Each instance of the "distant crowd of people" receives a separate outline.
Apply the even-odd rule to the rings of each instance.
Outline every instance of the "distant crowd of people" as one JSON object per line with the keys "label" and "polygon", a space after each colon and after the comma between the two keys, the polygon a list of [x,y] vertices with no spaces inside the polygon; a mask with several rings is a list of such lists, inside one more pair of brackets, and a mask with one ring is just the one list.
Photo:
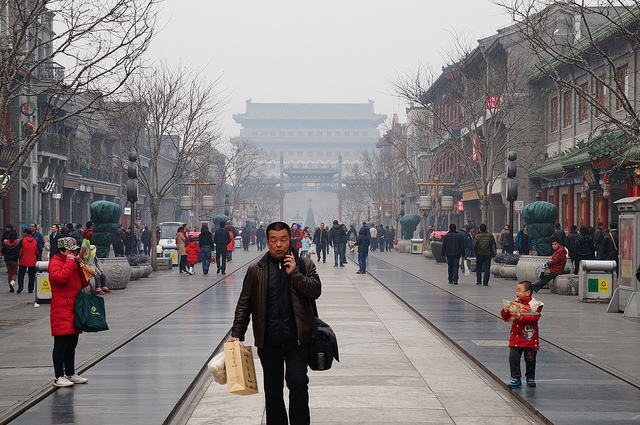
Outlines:
{"label": "distant crowd of people", "polygon": [[[487,226],[483,224],[479,225],[477,234],[474,227],[467,223],[459,231],[454,223],[449,226],[449,231],[443,238],[442,256],[447,258],[449,283],[456,285],[459,279],[460,259],[465,262],[470,258],[476,257],[476,284],[487,286],[490,278],[490,268],[492,259],[497,254],[499,246],[502,253],[528,255],[534,251],[533,242],[528,234],[526,224],[514,237],[509,225],[504,227],[497,238],[487,230]],[[551,237],[553,252],[552,260],[548,264],[552,271],[540,281],[533,283],[532,291],[536,292],[550,281],[565,270],[567,258],[570,260],[572,273],[578,274],[580,260],[612,260],[616,262],[616,273],[618,272],[619,256],[619,243],[618,226],[616,222],[611,222],[608,229],[603,229],[603,223],[599,222],[596,228],[588,226],[580,226],[579,233],[576,225],[571,226],[568,234],[563,231],[559,223],[555,223],[555,229]],[[431,227],[428,235],[433,235]]]}

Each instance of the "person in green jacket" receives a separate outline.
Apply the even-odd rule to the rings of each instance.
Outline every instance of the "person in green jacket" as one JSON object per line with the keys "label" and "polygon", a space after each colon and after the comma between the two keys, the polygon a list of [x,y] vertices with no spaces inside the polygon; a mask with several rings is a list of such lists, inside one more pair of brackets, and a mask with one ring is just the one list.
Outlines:
{"label": "person in green jacket", "polygon": [[490,275],[491,260],[496,253],[496,241],[494,235],[488,232],[486,224],[482,223],[478,228],[479,231],[473,243],[473,248],[476,255],[476,271],[477,285],[481,285],[488,286]]}

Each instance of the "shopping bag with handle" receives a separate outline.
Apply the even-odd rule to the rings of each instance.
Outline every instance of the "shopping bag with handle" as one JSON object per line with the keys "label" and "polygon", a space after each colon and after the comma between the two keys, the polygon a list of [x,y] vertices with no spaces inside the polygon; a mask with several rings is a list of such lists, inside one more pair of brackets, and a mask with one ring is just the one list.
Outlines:
{"label": "shopping bag with handle", "polygon": [[252,347],[244,345],[239,341],[224,343],[226,377],[227,375],[228,392],[240,395],[248,395],[258,393],[258,387],[252,350]]}

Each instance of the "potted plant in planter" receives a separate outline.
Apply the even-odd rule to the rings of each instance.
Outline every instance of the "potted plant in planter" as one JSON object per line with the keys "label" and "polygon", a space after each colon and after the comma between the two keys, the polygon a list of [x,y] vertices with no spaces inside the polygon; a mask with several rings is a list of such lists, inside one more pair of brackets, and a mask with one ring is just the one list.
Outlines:
{"label": "potted plant in planter", "polygon": [[516,278],[516,266],[520,258],[519,254],[500,253],[495,256],[493,260],[495,264],[491,268],[491,272],[493,275],[508,278]]}
{"label": "potted plant in planter", "polygon": [[127,260],[131,268],[131,280],[137,279],[143,277],[148,277],[151,273],[152,270],[150,258],[149,256],[141,253],[138,254],[127,256]]}
{"label": "potted plant in planter", "polygon": [[442,254],[442,244],[443,246],[442,238],[446,235],[447,231],[434,231],[429,235],[431,251],[436,262],[442,262],[442,263],[446,262],[446,258]]}

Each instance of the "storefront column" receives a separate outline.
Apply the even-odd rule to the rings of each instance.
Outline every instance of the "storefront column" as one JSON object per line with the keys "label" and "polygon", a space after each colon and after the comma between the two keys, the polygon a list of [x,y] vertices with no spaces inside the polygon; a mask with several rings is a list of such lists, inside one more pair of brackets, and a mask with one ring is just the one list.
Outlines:
{"label": "storefront column", "polygon": [[553,189],[553,203],[559,211],[560,209],[560,202],[559,197],[560,199],[559,192],[559,186],[554,186]]}
{"label": "storefront column", "polygon": [[602,210],[601,211],[602,223],[604,224],[604,228],[608,228],[609,226],[609,199],[603,197],[602,200],[601,206]]}
{"label": "storefront column", "polygon": [[568,184],[567,203],[567,207],[568,211],[567,218],[567,226],[569,230],[575,223],[575,193],[573,184]]}
{"label": "storefront column", "polygon": [[582,225],[587,227],[590,226],[590,191],[585,192],[587,196],[582,200]]}

